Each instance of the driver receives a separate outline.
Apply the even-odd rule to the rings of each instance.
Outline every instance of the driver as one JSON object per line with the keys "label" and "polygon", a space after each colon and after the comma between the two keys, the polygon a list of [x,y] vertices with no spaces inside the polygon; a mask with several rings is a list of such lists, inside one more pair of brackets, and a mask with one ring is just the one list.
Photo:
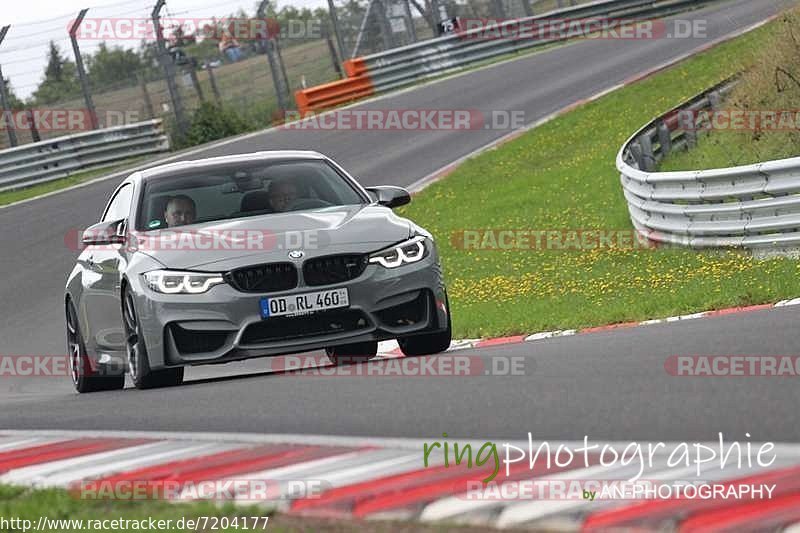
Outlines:
{"label": "driver", "polygon": [[285,212],[298,197],[298,191],[297,187],[292,181],[286,180],[279,180],[271,183],[268,192],[270,205],[275,212]]}
{"label": "driver", "polygon": [[189,196],[183,195],[177,195],[170,198],[165,206],[164,219],[169,227],[175,227],[194,223],[196,216],[196,207],[195,203]]}

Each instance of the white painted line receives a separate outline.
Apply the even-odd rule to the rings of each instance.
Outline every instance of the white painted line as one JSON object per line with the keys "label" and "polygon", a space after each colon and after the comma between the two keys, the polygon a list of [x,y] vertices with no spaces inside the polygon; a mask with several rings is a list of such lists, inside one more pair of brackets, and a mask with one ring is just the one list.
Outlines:
{"label": "white painted line", "polygon": [[15,437],[0,444],[0,453],[44,445],[51,444],[65,440],[66,439],[50,438],[33,438]]}
{"label": "white painted line", "polygon": [[447,351],[455,351],[459,350],[472,348],[479,342],[484,339],[462,339],[460,340],[452,340],[450,345]]}
{"label": "white painted line", "polygon": [[700,313],[696,313],[687,315],[683,315],[678,318],[682,321],[685,320],[692,320],[696,319],[705,318],[708,314],[708,312],[698,312]]}
{"label": "white painted line", "polygon": [[530,335],[524,339],[524,342],[528,342],[547,339],[555,337],[559,335],[562,331],[553,331],[549,332],[543,332]]}

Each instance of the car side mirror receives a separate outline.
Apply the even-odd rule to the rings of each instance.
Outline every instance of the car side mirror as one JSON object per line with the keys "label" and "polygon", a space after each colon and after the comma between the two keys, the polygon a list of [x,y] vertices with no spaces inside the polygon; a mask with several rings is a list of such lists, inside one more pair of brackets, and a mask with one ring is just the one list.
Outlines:
{"label": "car side mirror", "polygon": [[102,222],[93,225],[83,231],[81,241],[86,246],[117,244],[124,244],[126,240],[127,219],[123,219],[109,222]]}
{"label": "car side mirror", "polygon": [[365,189],[371,194],[378,204],[391,208],[398,207],[410,203],[411,199],[410,193],[404,188],[393,186],[376,186]]}

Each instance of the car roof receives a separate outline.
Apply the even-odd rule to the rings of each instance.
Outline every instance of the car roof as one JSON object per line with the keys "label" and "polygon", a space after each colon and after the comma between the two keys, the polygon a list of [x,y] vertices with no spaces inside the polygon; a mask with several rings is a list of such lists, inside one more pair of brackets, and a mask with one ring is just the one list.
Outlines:
{"label": "car roof", "polygon": [[209,168],[243,162],[265,162],[279,160],[305,160],[314,159],[321,160],[328,159],[324,155],[314,151],[288,150],[278,150],[274,151],[262,151],[249,153],[183,161],[156,166],[139,172],[135,179],[148,179],[168,175],[172,173],[195,168]]}

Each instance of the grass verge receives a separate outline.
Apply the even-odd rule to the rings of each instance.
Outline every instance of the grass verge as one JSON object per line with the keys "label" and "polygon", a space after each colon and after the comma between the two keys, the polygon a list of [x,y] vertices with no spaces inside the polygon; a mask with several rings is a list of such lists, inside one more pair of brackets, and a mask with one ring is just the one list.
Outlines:
{"label": "grass verge", "polygon": [[79,172],[65,178],[27,187],[0,192],[0,206],[6,205],[20,201],[40,196],[52,192],[70,187],[114,172],[120,169],[133,166],[145,158],[135,158],[126,161],[122,164]]}
{"label": "grass verge", "polygon": [[779,28],[775,22],[684,62],[664,72],[613,93],[554,120],[490,152],[468,160],[445,179],[429,187],[401,212],[431,230],[438,238],[448,281],[456,337],[479,337],[581,327],[647,319],[723,307],[762,303],[799,295],[796,280],[800,268],[797,262],[785,259],[758,260],[738,251],[703,253],[685,250],[606,247],[586,251],[467,249],[454,245],[452,237],[465,229],[562,230],[632,230],[614,160],[624,141],[647,121],[759,60],[759,50]]}
{"label": "grass verge", "polygon": [[[177,532],[209,532],[270,531],[275,533],[318,531],[325,533],[358,532],[372,533],[411,532],[427,533],[457,531],[463,533],[477,533],[485,529],[441,525],[427,526],[419,524],[383,521],[353,521],[299,517],[274,513],[262,507],[235,505],[228,503],[218,505],[211,502],[173,504],[165,501],[81,500],[65,490],[57,489],[32,490],[20,487],[0,486],[0,523],[14,519],[30,521],[9,523],[0,526],[0,531],[24,531],[23,526],[30,532],[37,526],[41,517],[48,519],[43,531],[63,533],[76,533],[82,531],[110,531],[153,530],[148,524],[151,518],[158,527],[158,531]],[[187,520],[194,520],[197,527],[186,527]],[[136,528],[131,520],[145,525]],[[254,527],[255,517],[259,517],[258,526]],[[111,520],[118,520],[116,525]]]}
{"label": "grass verge", "polygon": [[[800,39],[795,34],[800,21],[800,11],[794,10],[783,15],[776,21],[772,32],[758,50],[756,60],[743,74],[740,83],[723,103],[721,111],[727,116],[737,112],[747,118],[738,128],[733,122],[719,121],[719,129],[713,129],[709,135],[701,136],[697,147],[689,151],[675,153],[663,162],[661,170],[709,169],[751,164],[771,160],[800,156],[800,114],[797,109],[797,103],[800,99]],[[761,117],[763,112],[776,117],[773,125],[766,118],[761,124],[751,123],[749,117]]]}

